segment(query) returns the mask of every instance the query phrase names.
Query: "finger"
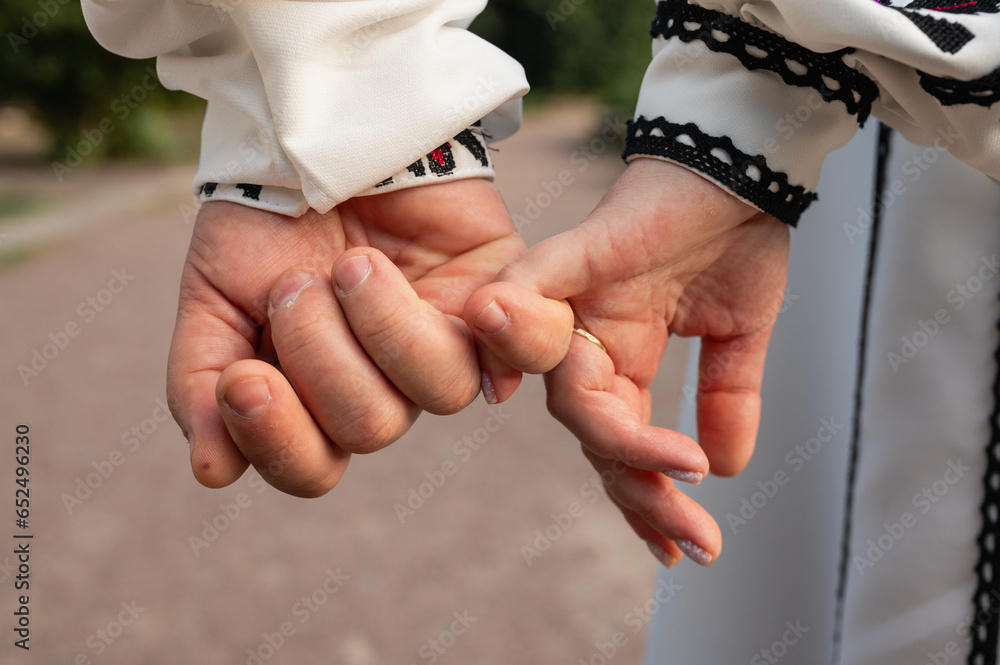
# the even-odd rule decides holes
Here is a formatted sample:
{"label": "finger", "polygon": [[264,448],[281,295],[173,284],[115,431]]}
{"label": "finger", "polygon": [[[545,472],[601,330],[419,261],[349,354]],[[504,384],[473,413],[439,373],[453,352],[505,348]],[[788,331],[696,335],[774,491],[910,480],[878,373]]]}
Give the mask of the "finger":
{"label": "finger", "polygon": [[620,261],[615,258],[607,225],[590,218],[573,229],[548,239],[529,249],[499,272],[494,283],[483,286],[470,296],[464,309],[463,318],[477,336],[508,365],[529,373],[547,372],[560,362],[569,348],[569,340],[575,316],[565,299],[583,293],[595,284],[606,284],[624,277],[633,269],[629,261]]}
{"label": "finger", "polygon": [[321,496],[334,487],[346,469],[350,454],[331,442],[306,410],[285,377],[274,367],[256,360],[243,360],[226,367],[219,379],[216,394],[219,410],[236,445],[266,481],[278,489],[291,495],[308,498]]}
{"label": "finger", "polygon": [[645,395],[629,380],[616,374],[611,358],[593,343],[578,335],[572,335],[570,351],[563,362],[545,377],[550,412],[572,432],[586,448],[602,458],[619,460],[631,467],[665,473],[678,480],[695,483],[700,482],[709,469],[708,460],[698,443],[680,433],[649,425],[641,415],[645,412]]}
{"label": "finger", "polygon": [[712,473],[724,476],[734,475],[746,466],[754,450],[761,412],[761,389],[766,351],[770,334],[769,329],[727,340],[703,338],[699,362],[699,378],[697,398],[697,422],[700,442],[709,460]]}
{"label": "finger", "polygon": [[[327,436],[347,451],[362,453],[377,450],[393,442],[405,433],[419,415],[419,409],[396,389],[357,341],[334,295],[332,283],[327,275],[293,268],[275,282],[270,294],[269,315],[272,340],[284,372],[305,406]],[[380,356],[375,361],[384,362]]]}
{"label": "finger", "polygon": [[620,462],[602,458],[585,449],[584,454],[599,473],[609,496],[620,507],[636,533],[648,543],[659,547],[668,553],[675,553],[674,548],[666,545],[663,540],[669,540],[686,555],[700,565],[708,565],[716,559],[721,551],[721,531],[710,515],[692,499],[677,489],[672,481],[661,474],[628,467]]}
{"label": "finger", "polygon": [[487,403],[492,404],[502,403],[511,397],[521,383],[522,377],[522,372],[512,368],[503,361],[484,344],[476,339],[476,347],[479,360],[479,365],[482,371],[481,386],[482,393]]}
{"label": "finger", "polygon": [[216,291],[205,283],[189,264],[183,273],[178,312],[168,360],[167,387],[168,404],[175,419],[190,442],[192,471],[199,482],[208,487],[217,488],[226,486],[238,479],[247,468],[248,463],[230,436],[215,401],[215,388],[222,371],[233,362],[253,357],[253,328],[243,315]]}
{"label": "finger", "polygon": [[622,513],[626,521],[637,535],[644,540],[654,557],[668,569],[672,569],[683,557],[683,551],[673,542],[654,529],[634,511],[624,507],[613,497],[609,497],[611,501]]}
{"label": "finger", "polygon": [[572,311],[566,302],[547,298],[520,285],[503,282],[497,282],[482,287],[472,294],[466,303],[463,317],[480,341],[507,365],[524,372],[536,374],[549,371],[559,363],[567,352],[574,319]]}
{"label": "finger", "polygon": [[407,279],[387,257],[376,249],[366,247],[347,251],[336,260],[332,269],[336,296],[354,335],[371,358],[386,360],[378,363],[382,371],[397,388],[420,408],[436,414],[455,413],[469,404],[479,392],[481,375],[473,339],[466,327],[419,298]]}

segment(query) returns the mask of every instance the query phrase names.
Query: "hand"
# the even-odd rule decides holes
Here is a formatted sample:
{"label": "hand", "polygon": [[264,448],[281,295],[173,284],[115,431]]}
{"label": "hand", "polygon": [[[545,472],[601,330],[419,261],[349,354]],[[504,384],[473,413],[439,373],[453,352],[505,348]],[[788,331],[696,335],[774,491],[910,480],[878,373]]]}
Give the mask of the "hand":
{"label": "hand", "polygon": [[[683,552],[704,565],[718,557],[722,545],[719,527],[704,509],[674,487],[672,478],[698,483],[707,471],[729,476],[744,468],[752,452],[760,416],[760,392],[766,348],[784,293],[789,239],[788,228],[681,166],[653,159],[634,160],[593,213],[577,227],[536,245],[500,272],[495,282],[473,293],[463,313],[478,338],[513,369],[546,373],[549,410],[578,437],[589,460],[608,479],[608,494],[623,512],[630,525],[666,565],[676,563]],[[702,337],[696,419],[702,447],[682,434],[650,426],[651,400],[649,389],[670,334]],[[603,342],[608,352],[570,331],[580,325]]]}
{"label": "hand", "polygon": [[[208,487],[222,487],[236,480],[251,462],[266,480],[283,491],[299,496],[320,496],[338,483],[352,452],[371,452],[401,437],[423,409],[440,414],[456,412],[473,400],[480,389],[481,372],[474,338],[459,316],[466,298],[525,248],[496,189],[487,181],[474,178],[352,199],[324,215],[311,211],[295,219],[230,203],[210,201],[199,212],[181,281],[178,315],[168,363],[168,401],[175,418],[191,443],[191,463],[196,478]],[[511,394],[520,378],[484,351],[482,362],[496,380],[493,387],[501,399]]]}

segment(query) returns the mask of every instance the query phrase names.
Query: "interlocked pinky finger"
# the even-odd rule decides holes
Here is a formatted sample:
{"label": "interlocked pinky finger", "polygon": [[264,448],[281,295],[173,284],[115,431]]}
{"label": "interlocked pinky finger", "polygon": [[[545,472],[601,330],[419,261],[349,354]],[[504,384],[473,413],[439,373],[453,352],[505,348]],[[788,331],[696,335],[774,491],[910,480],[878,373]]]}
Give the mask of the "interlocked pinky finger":
{"label": "interlocked pinky finger", "polygon": [[674,542],[668,539],[652,527],[634,511],[621,505],[617,500],[609,496],[611,501],[621,512],[632,529],[646,544],[655,558],[667,568],[672,569],[683,557],[683,553]]}
{"label": "interlocked pinky finger", "polygon": [[[600,472],[609,496],[623,512],[632,527],[641,538],[663,550],[668,561],[676,554],[675,548],[666,546],[665,540],[672,541],[676,548],[700,565],[709,565],[717,558],[721,550],[721,532],[714,520],[699,504],[676,488],[672,480],[663,474],[625,466],[619,461],[602,458],[585,449],[584,453],[594,467]],[[653,549],[658,558],[660,553]]]}

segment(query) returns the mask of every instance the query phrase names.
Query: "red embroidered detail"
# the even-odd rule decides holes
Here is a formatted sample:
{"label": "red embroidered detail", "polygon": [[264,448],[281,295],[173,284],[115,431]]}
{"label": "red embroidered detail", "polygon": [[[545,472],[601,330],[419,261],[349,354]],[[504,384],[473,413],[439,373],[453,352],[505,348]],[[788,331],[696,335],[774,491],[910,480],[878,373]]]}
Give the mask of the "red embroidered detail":
{"label": "red embroidered detail", "polygon": [[451,148],[450,142],[440,148],[436,149],[429,154],[429,158],[434,160],[439,166],[444,166],[445,162],[445,157],[443,153],[443,148]]}
{"label": "red embroidered detail", "polygon": [[972,1],[954,5],[942,7],[933,8],[932,11],[943,11],[960,8],[977,5],[977,1],[973,0]]}

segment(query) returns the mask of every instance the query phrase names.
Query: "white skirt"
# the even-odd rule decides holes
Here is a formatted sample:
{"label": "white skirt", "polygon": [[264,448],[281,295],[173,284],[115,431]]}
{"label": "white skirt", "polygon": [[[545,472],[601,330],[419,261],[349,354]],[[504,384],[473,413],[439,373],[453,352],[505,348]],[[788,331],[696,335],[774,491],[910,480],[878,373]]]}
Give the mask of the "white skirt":
{"label": "white skirt", "polygon": [[[690,493],[717,518],[723,531],[723,554],[708,570],[686,562],[661,576],[682,588],[651,620],[647,665],[717,665],[739,663],[934,665],[968,662],[973,649],[993,651],[981,664],[994,663],[1000,595],[987,565],[982,584],[976,571],[982,548],[992,547],[993,536],[982,539],[987,455],[995,419],[1000,278],[1000,189],[984,176],[934,147],[916,146],[894,135],[883,196],[885,207],[872,282],[856,454],[852,457],[861,319],[872,230],[870,212],[875,170],[877,123],[873,121],[847,147],[828,158],[818,190],[821,196],[793,231],[788,295],[772,339],[763,389],[763,418],[754,459],[738,478],[711,478]],[[693,403],[684,404],[681,428],[694,436]],[[686,384],[695,386],[694,357]],[[1000,496],[999,474],[989,492]],[[987,593],[973,601],[979,584]]]}

